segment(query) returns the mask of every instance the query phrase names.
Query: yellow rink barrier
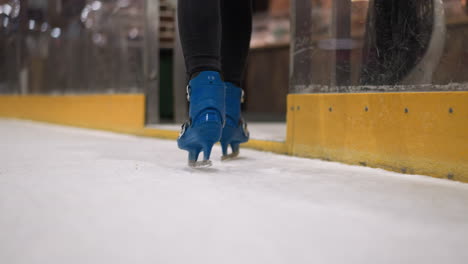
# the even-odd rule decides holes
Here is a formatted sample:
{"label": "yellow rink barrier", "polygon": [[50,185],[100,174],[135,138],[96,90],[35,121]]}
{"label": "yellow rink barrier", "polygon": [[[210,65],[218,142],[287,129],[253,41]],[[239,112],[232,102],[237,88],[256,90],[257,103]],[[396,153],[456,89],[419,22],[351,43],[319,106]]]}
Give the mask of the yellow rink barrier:
{"label": "yellow rink barrier", "polygon": [[468,92],[432,92],[430,93],[393,93],[347,94],[293,94],[288,96],[288,136],[287,141],[290,154],[305,157],[317,158],[385,169],[404,173],[419,174],[468,182]]}
{"label": "yellow rink barrier", "polygon": [[144,95],[138,94],[132,94],[130,95],[76,95],[56,96],[38,95],[16,96],[0,96],[0,116],[4,117],[19,118],[89,128],[100,129],[118,132],[133,133],[144,126],[145,100]]}

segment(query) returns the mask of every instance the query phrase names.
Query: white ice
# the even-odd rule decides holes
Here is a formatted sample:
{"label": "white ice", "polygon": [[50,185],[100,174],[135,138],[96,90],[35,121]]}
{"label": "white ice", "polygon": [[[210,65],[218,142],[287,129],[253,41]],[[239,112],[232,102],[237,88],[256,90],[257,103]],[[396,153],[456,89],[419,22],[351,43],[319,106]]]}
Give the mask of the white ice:
{"label": "white ice", "polygon": [[205,170],[193,170],[186,167],[186,153],[177,149],[175,142],[21,121],[0,120],[0,263],[10,264],[137,263],[234,263],[274,264],[279,263],[393,263],[468,263],[468,184],[411,175],[404,175],[381,170],[322,161],[296,158],[242,149],[242,159],[225,163],[219,162],[220,150],[216,145],[214,168]]}

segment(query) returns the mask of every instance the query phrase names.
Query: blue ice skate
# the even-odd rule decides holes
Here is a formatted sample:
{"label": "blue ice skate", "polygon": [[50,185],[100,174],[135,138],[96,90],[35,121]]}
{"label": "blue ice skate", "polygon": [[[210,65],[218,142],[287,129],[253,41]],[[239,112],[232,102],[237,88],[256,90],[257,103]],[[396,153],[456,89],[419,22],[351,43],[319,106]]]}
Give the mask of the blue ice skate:
{"label": "blue ice skate", "polygon": [[[207,167],[211,166],[210,156],[213,145],[220,140],[224,123],[225,109],[225,86],[218,72],[210,71],[203,71],[190,81],[187,87],[187,98],[190,103],[189,116],[189,121],[182,125],[182,129],[178,139],[178,148],[189,151],[189,167]],[[204,153],[204,160],[198,163],[198,156],[202,150]]]}
{"label": "blue ice skate", "polygon": [[[234,158],[239,155],[239,145],[248,141],[250,136],[247,128],[247,124],[241,116],[241,104],[243,101],[243,90],[232,83],[228,82],[225,82],[226,88],[226,123],[224,128],[222,132],[221,142],[222,152],[223,153],[222,160],[226,160]],[[233,153],[228,154],[228,148],[230,144]]]}

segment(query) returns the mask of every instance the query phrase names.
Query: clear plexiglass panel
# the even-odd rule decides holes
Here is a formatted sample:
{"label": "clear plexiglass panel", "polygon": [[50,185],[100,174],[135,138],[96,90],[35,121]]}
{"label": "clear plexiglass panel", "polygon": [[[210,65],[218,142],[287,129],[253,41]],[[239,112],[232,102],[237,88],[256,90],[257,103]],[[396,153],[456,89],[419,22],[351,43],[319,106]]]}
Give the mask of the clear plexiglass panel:
{"label": "clear plexiglass panel", "polygon": [[292,51],[291,92],[302,93],[404,91],[447,91],[468,90],[468,0],[294,0],[292,4]]}
{"label": "clear plexiglass panel", "polygon": [[0,93],[30,94],[95,93],[124,93],[143,92],[144,78],[145,0],[0,0]]}

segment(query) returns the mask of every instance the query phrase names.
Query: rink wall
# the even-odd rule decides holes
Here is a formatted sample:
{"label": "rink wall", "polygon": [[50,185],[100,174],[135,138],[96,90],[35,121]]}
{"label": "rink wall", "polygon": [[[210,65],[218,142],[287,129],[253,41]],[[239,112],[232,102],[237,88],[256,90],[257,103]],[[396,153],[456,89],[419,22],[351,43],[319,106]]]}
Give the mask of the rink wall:
{"label": "rink wall", "polygon": [[426,93],[372,93],[350,94],[292,94],[288,96],[288,136],[287,140],[290,154],[298,156],[330,160],[385,169],[404,173],[419,174],[468,182],[468,92],[428,92]]}
{"label": "rink wall", "polygon": [[0,116],[4,117],[19,118],[89,128],[108,130],[118,132],[134,133],[144,126],[145,98],[143,94],[131,94],[127,95],[62,95],[58,96],[38,95],[16,95],[0,96]]}

